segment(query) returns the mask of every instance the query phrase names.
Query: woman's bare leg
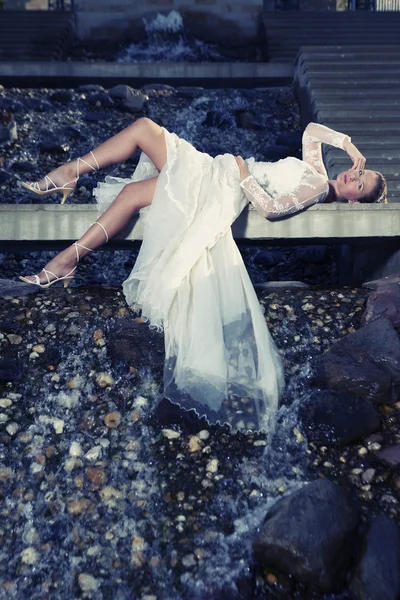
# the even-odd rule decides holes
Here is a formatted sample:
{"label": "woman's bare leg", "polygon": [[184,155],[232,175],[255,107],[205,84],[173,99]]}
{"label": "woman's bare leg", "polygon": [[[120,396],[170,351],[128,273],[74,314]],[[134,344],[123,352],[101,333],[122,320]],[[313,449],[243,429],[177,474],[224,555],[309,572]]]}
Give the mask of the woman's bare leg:
{"label": "woman's bare leg", "polygon": [[[135,213],[142,208],[151,204],[154,194],[158,177],[155,177],[150,179],[129,184],[125,186],[112,204],[97,220],[105,229],[110,239],[119,233],[128,223]],[[61,252],[46,265],[45,269],[53,273],[59,277],[67,275],[73,269],[76,264],[77,260],[75,245],[73,244]],[[77,242],[79,244],[78,249],[80,258],[89,253],[82,245],[93,250],[106,243],[106,237],[103,229],[97,225],[92,225]],[[39,276],[41,283],[47,283],[46,275],[43,271]]]}
{"label": "woman's bare leg", "polygon": [[[81,157],[79,164],[79,176],[97,169],[96,160],[100,168],[125,161],[139,148],[147,154],[159,171],[163,168],[167,158],[166,144],[163,129],[150,119],[145,117],[139,119],[129,126],[97,147],[93,151],[95,158],[89,153]],[[78,161],[74,160],[59,167],[47,175],[58,186],[64,185],[68,182],[73,182],[78,173]],[[40,189],[46,189],[46,183],[44,179],[39,182]],[[68,187],[74,187],[75,183],[71,183]]]}

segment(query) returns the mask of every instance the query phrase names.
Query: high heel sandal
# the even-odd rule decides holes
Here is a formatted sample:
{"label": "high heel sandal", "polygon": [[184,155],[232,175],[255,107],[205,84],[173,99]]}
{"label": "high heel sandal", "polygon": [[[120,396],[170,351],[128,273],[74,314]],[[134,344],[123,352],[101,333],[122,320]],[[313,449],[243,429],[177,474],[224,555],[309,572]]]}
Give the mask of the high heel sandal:
{"label": "high heel sandal", "polygon": [[[46,283],[41,283],[39,275],[33,275],[34,281],[29,280],[26,276],[19,276],[19,279],[26,283],[34,285],[38,285],[40,288],[44,289],[48,288],[54,284],[62,281],[64,288],[68,287],[74,277],[74,272],[76,269],[80,258],[79,254],[78,247],[82,248],[88,251],[88,252],[92,252],[93,250],[83,245],[78,242],[74,242],[73,246],[74,245],[76,253],[76,264],[74,267],[67,275],[59,277],[55,274],[48,270],[44,269],[40,271],[45,273],[47,281]],[[100,226],[103,230],[105,234],[106,238],[105,244],[109,241],[109,237],[107,232],[104,226],[97,221],[89,225],[91,226],[96,224]],[[50,280],[49,274],[55,278]]]}
{"label": "high heel sandal", "polygon": [[63,198],[61,204],[65,203],[70,194],[74,191],[75,187],[68,187],[69,185],[74,183],[76,184],[80,177],[80,162],[84,163],[94,171],[101,169],[93,152],[91,150],[90,152],[96,164],[96,168],[81,158],[77,158],[77,163],[76,178],[66,183],[62,186],[57,186],[47,174],[44,178],[47,189],[41,190],[38,182],[27,183],[23,182],[21,184],[24,188],[40,196],[47,196],[58,192],[63,194]]}

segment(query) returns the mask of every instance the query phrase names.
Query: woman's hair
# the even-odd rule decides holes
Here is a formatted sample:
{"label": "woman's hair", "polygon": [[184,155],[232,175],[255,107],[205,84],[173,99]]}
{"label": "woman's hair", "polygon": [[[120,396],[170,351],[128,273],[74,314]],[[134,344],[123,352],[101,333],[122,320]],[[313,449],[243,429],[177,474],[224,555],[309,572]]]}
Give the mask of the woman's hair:
{"label": "woman's hair", "polygon": [[374,188],[370,193],[359,199],[359,203],[387,203],[387,186],[386,181],[383,175],[380,172],[376,171],[375,172],[377,176],[377,181]]}

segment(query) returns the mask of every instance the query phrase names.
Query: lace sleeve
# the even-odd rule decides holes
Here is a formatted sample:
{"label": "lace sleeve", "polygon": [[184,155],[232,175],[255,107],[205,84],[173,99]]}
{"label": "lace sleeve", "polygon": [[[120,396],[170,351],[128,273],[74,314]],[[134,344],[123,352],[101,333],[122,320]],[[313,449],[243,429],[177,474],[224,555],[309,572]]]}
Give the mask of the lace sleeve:
{"label": "lace sleeve", "polygon": [[298,187],[292,192],[273,198],[260,186],[252,176],[247,177],[240,184],[250,203],[265,217],[272,220],[273,219],[296,213],[312,205],[325,199],[329,189],[327,181],[319,175],[313,175],[303,179]]}
{"label": "lace sleeve", "polygon": [[312,166],[322,175],[327,178],[328,178],[326,170],[323,162],[321,144],[325,143],[344,150],[343,145],[346,140],[351,141],[351,138],[347,135],[335,131],[323,125],[315,123],[309,123],[309,124],[304,131],[302,140],[303,150],[303,160]]}

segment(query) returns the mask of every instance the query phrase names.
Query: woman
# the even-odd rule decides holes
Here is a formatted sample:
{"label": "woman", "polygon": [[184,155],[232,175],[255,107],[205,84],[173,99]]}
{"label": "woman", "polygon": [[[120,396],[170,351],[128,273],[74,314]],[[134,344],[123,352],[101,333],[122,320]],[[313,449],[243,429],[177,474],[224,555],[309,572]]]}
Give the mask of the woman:
{"label": "woman", "polygon": [[[140,209],[144,227],[143,243],[133,271],[123,285],[128,304],[139,306],[153,327],[164,328],[165,346],[164,395],[186,409],[194,409],[210,421],[227,422],[237,429],[267,429],[276,408],[283,385],[282,365],[268,330],[255,293],[231,233],[231,225],[249,201],[268,219],[292,214],[318,202],[346,199],[350,202],[384,201],[385,181],[380,173],[364,170],[365,159],[347,136],[312,122],[306,129],[303,138],[303,161],[291,157],[274,163],[260,163],[226,154],[213,158],[146,118],[142,118],[80,159],[61,166],[39,182],[23,185],[40,196],[58,192],[66,198],[73,191],[80,174],[126,160],[139,147],[143,152],[132,179],[107,178],[94,192],[102,215],[78,241],[51,260],[39,275],[20,278],[26,282],[46,287],[60,280],[67,286],[72,279],[79,259],[117,234]],[[343,148],[353,161],[353,168],[340,174],[336,181],[329,181],[322,161],[321,142]]]}

